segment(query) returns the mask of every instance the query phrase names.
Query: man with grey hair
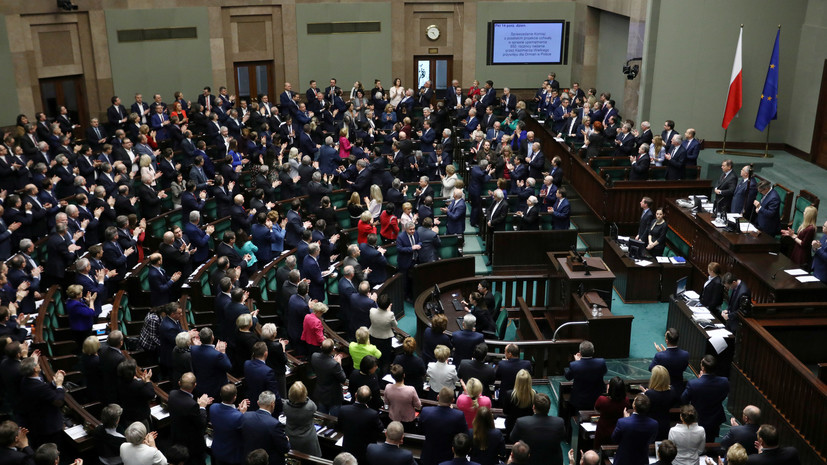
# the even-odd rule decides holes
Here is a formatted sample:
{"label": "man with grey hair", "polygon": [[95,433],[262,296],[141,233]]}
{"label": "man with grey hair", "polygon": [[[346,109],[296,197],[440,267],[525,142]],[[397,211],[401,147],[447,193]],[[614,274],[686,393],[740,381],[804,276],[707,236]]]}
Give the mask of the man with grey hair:
{"label": "man with grey hair", "polygon": [[477,319],[473,314],[468,313],[463,317],[462,324],[462,329],[453,333],[452,340],[454,347],[454,362],[455,366],[459,366],[463,360],[471,359],[475,348],[479,344],[484,342],[484,337],[482,333],[475,331]]}
{"label": "man with grey hair", "polygon": [[637,155],[629,155],[629,159],[631,163],[631,167],[629,173],[629,180],[648,180],[651,160],[649,154],[650,145],[648,143],[644,143],[639,146]]}
{"label": "man with grey hair", "polygon": [[415,463],[411,451],[400,447],[403,441],[404,433],[404,428],[402,423],[398,421],[392,421],[387,427],[385,434],[385,442],[371,444],[367,445],[366,458],[368,465],[410,465]]}
{"label": "man with grey hair", "polygon": [[413,298],[409,273],[418,260],[419,251],[422,247],[420,239],[413,222],[407,222],[403,224],[403,229],[397,237],[396,243],[397,251],[397,265],[399,272],[403,274],[405,282],[404,286],[406,298]]}
{"label": "man with grey hair", "polygon": [[538,199],[535,195],[530,195],[526,201],[526,206],[524,210],[519,210],[514,214],[520,219],[519,226],[520,230],[539,230],[539,208],[537,207]]}
{"label": "man with grey hair", "polygon": [[161,203],[167,196],[166,192],[162,191],[156,192],[154,188],[150,185],[155,181],[150,174],[146,174],[141,177],[141,183],[138,187],[138,197],[140,202],[142,217],[148,219],[159,216],[161,211]]}
{"label": "man with grey hair", "polygon": [[503,231],[508,213],[508,203],[505,201],[502,189],[496,189],[493,194],[493,199],[491,205],[486,213],[487,224],[486,253],[488,260],[487,264],[489,267],[492,261],[493,247],[493,239],[495,231]]}
{"label": "man with grey hair", "polygon": [[351,454],[347,452],[340,452],[334,459],[332,463],[334,465],[358,465],[356,458]]}
{"label": "man with grey hair", "polygon": [[329,270],[322,271],[319,264],[320,247],[318,243],[311,243],[308,247],[308,253],[304,260],[302,268],[302,275],[306,277],[309,281],[309,294],[312,299],[324,301],[325,297],[325,278],[332,272]]}
{"label": "man with grey hair", "polygon": [[90,275],[91,269],[91,264],[88,258],[80,258],[75,263],[76,279],[76,283],[83,287],[82,297],[96,297],[94,300],[94,306],[95,314],[99,315],[102,309],[102,303],[107,297],[105,281],[109,275],[113,276],[118,273],[116,269],[108,273],[106,269],[101,269],[96,272],[94,276]]}
{"label": "man with grey hair", "polygon": [[685,169],[687,162],[687,152],[682,143],[682,139],[680,135],[676,134],[672,137],[671,146],[664,155],[665,161],[662,163],[667,167],[666,176],[666,180],[681,180],[685,178]]}
{"label": "man with grey hair", "polygon": [[284,427],[273,413],[276,408],[277,395],[269,390],[260,393],[257,399],[258,409],[254,410],[249,410],[242,415],[241,434],[243,441],[242,447],[244,456],[257,449],[263,449],[269,455],[269,465],[278,465],[284,463],[284,456],[290,449],[290,444],[285,434]]}
{"label": "man with grey hair", "polygon": [[653,139],[653,135],[651,129],[651,125],[649,121],[643,121],[640,125],[642,131],[633,130],[632,133],[635,137],[635,143],[638,147],[643,144],[651,144]]}
{"label": "man with grey hair", "polygon": [[627,157],[632,155],[635,147],[635,139],[631,132],[632,125],[628,122],[624,122],[621,127],[620,131],[615,138],[615,143],[617,148],[613,156],[618,156]]}
{"label": "man with grey hair", "polygon": [[454,188],[451,197],[451,201],[447,207],[442,207],[442,211],[446,214],[448,218],[446,222],[446,234],[464,234],[465,227],[466,207],[462,189]]}
{"label": "man with grey hair", "polygon": [[209,224],[202,230],[199,226],[201,215],[199,211],[192,211],[189,215],[188,222],[183,226],[183,231],[189,240],[192,246],[195,250],[191,257],[192,258],[193,266],[197,266],[205,262],[208,258],[210,253],[209,244],[209,240],[215,229],[213,225]]}
{"label": "man with grey hair", "polygon": [[564,373],[567,380],[573,381],[571,404],[576,410],[587,410],[593,407],[596,400],[605,390],[605,384],[602,377],[608,372],[604,358],[594,358],[594,344],[589,341],[582,341],[579,346],[579,352],[574,355],[574,359]]}
{"label": "man with grey hair", "polygon": [[[340,315],[345,327],[350,331],[351,308],[350,303],[352,296],[358,292],[354,284],[355,274],[355,269],[353,265],[345,265],[342,269],[342,276],[338,282],[338,287],[340,307]],[[348,248],[348,257],[343,261],[347,262],[350,257],[350,245]]]}
{"label": "man with grey hair", "polygon": [[359,245],[355,244],[350,244],[347,248],[347,256],[343,259],[342,264],[345,266],[350,266],[353,268],[354,278],[356,282],[360,282],[366,279],[371,270],[370,268],[363,269],[362,265],[358,262],[361,252]]}

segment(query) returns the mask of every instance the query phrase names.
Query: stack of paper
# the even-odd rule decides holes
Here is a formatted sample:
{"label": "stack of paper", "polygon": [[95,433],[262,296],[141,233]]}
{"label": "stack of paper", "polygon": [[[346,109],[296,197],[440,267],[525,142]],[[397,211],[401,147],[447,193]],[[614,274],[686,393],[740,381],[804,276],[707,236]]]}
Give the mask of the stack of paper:
{"label": "stack of paper", "polygon": [[808,276],[797,276],[796,278],[799,282],[804,283],[815,282],[819,282],[819,279],[814,276],[806,275]]}
{"label": "stack of paper", "polygon": [[88,435],[87,434],[83,426],[84,425],[76,425],[69,428],[64,429],[64,432],[68,435],[74,440],[77,440]]}
{"label": "stack of paper", "polygon": [[809,274],[804,270],[799,268],[796,269],[784,270],[785,272],[786,273],[792,276],[801,276]]}
{"label": "stack of paper", "polygon": [[634,263],[636,263],[636,265],[644,267],[652,264],[653,262],[645,260],[638,260]]}
{"label": "stack of paper", "polygon": [[665,263],[669,263],[669,257],[657,256],[656,258],[657,262],[661,264]]}
{"label": "stack of paper", "polygon": [[711,337],[728,337],[733,336],[731,332],[725,329],[712,329],[714,330],[709,330],[707,331],[707,335]]}
{"label": "stack of paper", "polygon": [[[697,292],[690,290],[686,290],[683,295],[689,299],[691,299],[696,300],[700,298],[699,294]],[[699,307],[702,308],[704,307]]]}
{"label": "stack of paper", "polygon": [[750,223],[740,223],[739,226],[742,233],[754,232],[758,231],[756,227]]}
{"label": "stack of paper", "polygon": [[163,409],[162,405],[156,405],[150,408],[152,417],[159,421],[169,417],[169,412]]}

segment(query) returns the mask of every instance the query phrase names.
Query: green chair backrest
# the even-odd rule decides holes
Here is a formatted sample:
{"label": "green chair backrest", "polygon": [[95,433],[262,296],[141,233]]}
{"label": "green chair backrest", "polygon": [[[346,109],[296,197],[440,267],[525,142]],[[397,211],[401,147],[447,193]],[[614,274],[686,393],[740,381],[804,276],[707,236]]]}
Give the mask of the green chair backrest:
{"label": "green chair backrest", "polygon": [[780,200],[779,213],[779,217],[784,217],[784,208],[786,201],[787,195],[790,195],[789,192],[779,187],[774,185],[773,189],[779,196]]}
{"label": "green chair backrest", "polygon": [[148,281],[148,274],[149,266],[144,266],[140,269],[138,278],[142,290],[146,292],[152,292]]}
{"label": "green chair backrest", "polygon": [[810,200],[799,195],[796,199],[794,204],[794,208],[792,220],[792,227],[793,231],[797,231],[799,227],[803,221],[803,214],[806,207],[812,205],[812,203]]}
{"label": "green chair backrest", "polygon": [[674,252],[679,255],[683,257],[689,257],[691,248],[684,240],[670,229],[667,229],[666,237],[667,241],[674,245],[676,249]]}

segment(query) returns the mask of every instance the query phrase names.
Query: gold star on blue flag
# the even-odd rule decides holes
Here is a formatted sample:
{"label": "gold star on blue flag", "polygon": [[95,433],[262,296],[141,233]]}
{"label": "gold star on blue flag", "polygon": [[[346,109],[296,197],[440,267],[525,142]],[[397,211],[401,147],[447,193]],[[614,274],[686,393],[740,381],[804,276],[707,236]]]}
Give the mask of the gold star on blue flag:
{"label": "gold star on blue flag", "polygon": [[765,129],[771,120],[777,119],[777,112],[778,106],[777,99],[779,70],[778,72],[779,58],[780,28],[777,33],[771,58],[759,106],[754,127],[760,131]]}

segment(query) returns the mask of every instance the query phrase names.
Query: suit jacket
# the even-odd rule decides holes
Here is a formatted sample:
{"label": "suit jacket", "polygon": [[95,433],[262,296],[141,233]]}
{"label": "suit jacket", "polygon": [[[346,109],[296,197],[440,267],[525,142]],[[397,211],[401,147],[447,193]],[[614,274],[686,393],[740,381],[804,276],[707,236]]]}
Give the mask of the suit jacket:
{"label": "suit jacket", "polygon": [[700,143],[694,138],[689,141],[683,141],[682,146],[684,146],[687,153],[686,158],[688,166],[696,166],[700,150]]}
{"label": "suit jacket", "polygon": [[340,364],[330,355],[325,354],[321,352],[317,352],[311,355],[311,365],[317,377],[313,395],[314,401],[329,407],[343,404],[341,384],[345,382],[347,378]]}
{"label": "suit jacket", "polygon": [[822,282],[827,283],[827,238],[823,235],[820,241],[822,246],[813,253],[812,267],[813,275],[818,278]]}
{"label": "suit jacket", "polygon": [[[780,230],[780,211],[781,203],[780,196],[773,188],[761,199],[761,207],[759,211],[755,213],[757,226],[760,231],[773,236],[777,234]],[[744,208],[755,208],[752,206],[748,205]]]}
{"label": "suit jacket", "polygon": [[242,447],[244,439],[241,432],[243,420],[243,414],[233,406],[226,405],[222,403],[214,403],[209,407],[210,421],[213,426],[213,433],[212,454],[223,463],[234,464],[242,464],[244,460]]}
{"label": "suit jacket", "polygon": [[615,457],[615,462],[619,464],[640,465],[644,465],[649,463],[648,454],[648,445],[653,443],[658,432],[658,422],[650,417],[639,415],[635,413],[625,418],[620,418],[612,435],[612,441],[618,444],[618,448]]}
{"label": "suit jacket", "polygon": [[664,163],[667,167],[666,180],[681,180],[685,178],[685,168],[687,163],[686,156],[687,155],[686,150],[681,144],[676,151],[672,146],[668,152],[666,153],[673,154],[670,160],[664,160]]}
{"label": "suit jacket", "polygon": [[556,416],[535,415],[519,418],[516,422],[509,439],[514,442],[521,440],[528,444],[531,452],[528,463],[530,465],[562,465],[563,460],[560,442],[565,439],[564,419]]}
{"label": "suit jacket", "polygon": [[172,294],[174,283],[168,275],[157,268],[150,265],[148,273],[148,279],[151,292],[150,300],[151,306],[157,306],[167,304],[173,300]]}
{"label": "suit jacket", "polygon": [[691,403],[696,409],[698,413],[699,425],[706,429],[717,426],[724,422],[726,418],[723,408],[722,403],[729,393],[729,382],[727,378],[706,374],[698,378],[688,382],[684,391],[681,397],[682,404]]}
{"label": "suit jacket", "polygon": [[444,461],[451,459],[453,455],[451,446],[454,435],[461,433],[469,433],[463,412],[459,410],[444,406],[424,407],[421,411],[419,418],[420,429],[425,432],[425,441],[422,448],[421,459],[422,465],[437,465]]}
{"label": "suit jacket", "polygon": [[[0,465],[34,465],[34,450],[28,446],[20,450],[13,448],[6,448],[0,449]],[[402,464],[413,463],[411,458],[411,462],[392,462]]]}
{"label": "suit jacket", "polygon": [[[721,175],[721,176],[714,187],[722,192],[717,195],[717,210],[729,213],[731,210],[733,199],[738,182],[737,175],[734,170],[730,170],[730,172]],[[748,186],[744,186],[745,189]]]}
{"label": "suit jacket", "polygon": [[517,374],[522,369],[526,369],[530,374],[532,371],[531,361],[516,358],[512,358],[510,359],[502,359],[497,365],[495,373],[496,379],[500,381],[500,392],[504,392],[508,390],[513,390]]}
{"label": "suit jacket", "polygon": [[564,197],[554,204],[554,212],[552,212],[552,229],[561,229],[565,230],[570,228],[570,205],[567,198]]}
{"label": "suit jacket", "polygon": [[494,384],[496,377],[495,368],[482,362],[472,359],[467,359],[458,364],[457,374],[462,380],[466,382],[471,378],[476,378],[483,384],[483,395],[490,396],[492,392],[489,386]]}
{"label": "suit jacket", "polygon": [[170,391],[166,409],[170,412],[171,430],[172,443],[185,445],[190,452],[190,456],[197,462],[203,460],[203,455],[206,451],[206,445],[204,439],[207,422],[207,410],[199,407],[194,395],[179,389]]}
{"label": "suit jacket", "polygon": [[228,383],[227,374],[232,368],[231,360],[224,354],[215,349],[215,345],[209,345],[203,344],[196,346],[191,346],[191,364],[198,383],[196,387],[196,395],[205,394],[216,399],[220,398],[220,389],[223,385]]}
{"label": "suit jacket", "polygon": [[464,199],[459,199],[453,200],[448,204],[446,227],[446,234],[463,234],[465,229],[466,207]]}
{"label": "suit jacket", "polygon": [[44,271],[46,275],[62,279],[65,275],[65,270],[76,258],[76,252],[69,252],[68,247],[71,243],[71,239],[67,233],[63,237],[55,233],[51,235],[47,241],[47,253],[49,258],[44,265]]}
{"label": "suit jacket", "polygon": [[372,287],[377,284],[384,283],[387,277],[387,259],[379,252],[377,248],[369,246],[368,244],[359,244],[360,253],[359,262],[363,268],[371,268],[371,272],[368,276],[368,280]]}
{"label": "suit jacket", "polygon": [[753,202],[757,195],[757,183],[753,177],[746,180],[739,178],[733,195],[731,206],[731,213],[741,213],[747,211],[745,217],[751,218],[754,214],[745,209],[749,208],[754,209]]}
{"label": "suit jacket", "polygon": [[655,216],[650,207],[650,209],[645,210],[641,217],[640,224],[639,222],[638,236],[641,240],[645,242],[652,224],[655,220]]}
{"label": "suit jacket", "polygon": [[415,231],[413,235],[414,239],[414,244],[411,244],[411,241],[407,232],[400,232],[396,240],[397,250],[397,259],[398,269],[405,272],[414,266],[418,261],[418,251],[412,249],[413,245],[421,243],[418,233]]}
{"label": "suit jacket", "polygon": [[735,313],[740,313],[744,316],[748,316],[741,311],[740,304],[743,299],[751,299],[751,293],[745,283],[740,282],[734,290],[731,290],[728,302],[728,308],[730,316],[726,323],[727,328],[732,332],[736,332],[739,325],[738,319]]}
{"label": "suit jacket", "polygon": [[99,349],[100,369],[103,381],[106,385],[112,387],[103,390],[104,395],[104,399],[107,404],[118,401],[117,390],[117,375],[116,373],[117,367],[125,358],[120,349],[105,344]]}
{"label": "suit jacket", "polygon": [[455,366],[459,366],[463,360],[471,358],[474,350],[478,344],[484,342],[484,337],[481,333],[469,330],[462,329],[462,330],[453,332],[452,336],[452,340],[454,348],[453,362]]}
{"label": "suit jacket", "polygon": [[651,161],[648,153],[646,153],[638,156],[636,160],[632,163],[631,168],[629,174],[629,180],[647,180]]}
{"label": "suit jacket", "polygon": [[745,448],[748,455],[757,454],[755,443],[759,426],[747,423],[743,425],[731,427],[728,433],[724,436],[720,442],[722,449],[726,450],[735,443],[739,443]]}
{"label": "suit jacket", "polygon": [[797,450],[793,447],[777,447],[779,448],[765,450],[760,454],[756,454],[748,456],[747,465],[799,465],[800,461]]}
{"label": "suit jacket", "polygon": [[427,263],[435,261],[440,257],[439,248],[441,245],[441,241],[438,234],[432,230],[424,227],[419,227],[416,231],[420,238],[422,247],[419,252],[419,257],[420,263]]}
{"label": "suit jacket", "polygon": [[[275,417],[266,410],[261,409],[254,411],[248,411],[242,416],[243,455],[245,457],[254,450],[261,448],[267,452],[269,457],[269,465],[281,465],[285,463],[284,456],[290,449],[290,444],[285,434],[284,427]],[[277,399],[276,406],[280,408],[281,402]]]}
{"label": "suit jacket", "polygon": [[63,388],[56,388],[53,384],[34,378],[25,378],[21,381],[18,406],[19,410],[19,422],[21,426],[41,435],[48,435],[58,433],[63,430],[63,417],[61,409],[64,404],[64,398],[65,392]]}
{"label": "suit jacket", "polygon": [[709,283],[705,285],[700,296],[700,303],[711,310],[717,315],[720,311],[720,307],[723,301],[724,293],[724,288],[720,277],[716,276]]}
{"label": "suit jacket", "polygon": [[304,259],[302,269],[302,276],[305,278],[310,280],[309,291],[308,293],[311,298],[321,301],[325,300],[325,281],[318,260],[308,254]]}
{"label": "suit jacket", "polygon": [[488,220],[491,224],[490,229],[491,233],[504,230],[505,226],[505,222],[508,214],[508,203],[504,198],[499,204],[493,202],[489,208],[486,215]]}
{"label": "suit jacket", "polygon": [[366,461],[367,465],[416,465],[411,451],[400,447],[396,445],[387,443],[376,443],[367,445],[366,456]]}
{"label": "suit jacket", "polygon": [[257,400],[260,394],[265,391],[272,391],[276,396],[276,402],[274,415],[278,416],[281,411],[282,404],[280,395],[280,391],[274,370],[261,360],[253,359],[244,361],[244,380],[246,391],[246,396],[251,401],[250,410],[258,410]]}
{"label": "suit jacket", "polygon": [[656,365],[661,365],[669,372],[672,391],[678,395],[682,393],[685,385],[683,374],[687,367],[689,362],[689,352],[675,347],[669,347],[666,350],[656,353],[649,367],[650,372]]}
{"label": "suit jacket", "polygon": [[587,410],[592,409],[597,398],[606,390],[603,376],[608,372],[604,358],[582,358],[578,361],[572,361],[569,367],[565,371],[565,378],[573,381],[571,402],[577,410]]}
{"label": "suit jacket", "polygon": [[373,444],[376,440],[380,438],[384,427],[379,417],[379,412],[361,403],[353,403],[355,404],[343,406],[340,411],[338,418],[338,424],[339,428],[344,434],[342,450],[353,454],[356,458],[358,463],[366,463],[366,458],[365,454],[369,444]]}
{"label": "suit jacket", "polygon": [[532,206],[531,208],[527,208],[523,211],[524,213],[520,221],[520,230],[539,230],[539,208],[536,206]]}

